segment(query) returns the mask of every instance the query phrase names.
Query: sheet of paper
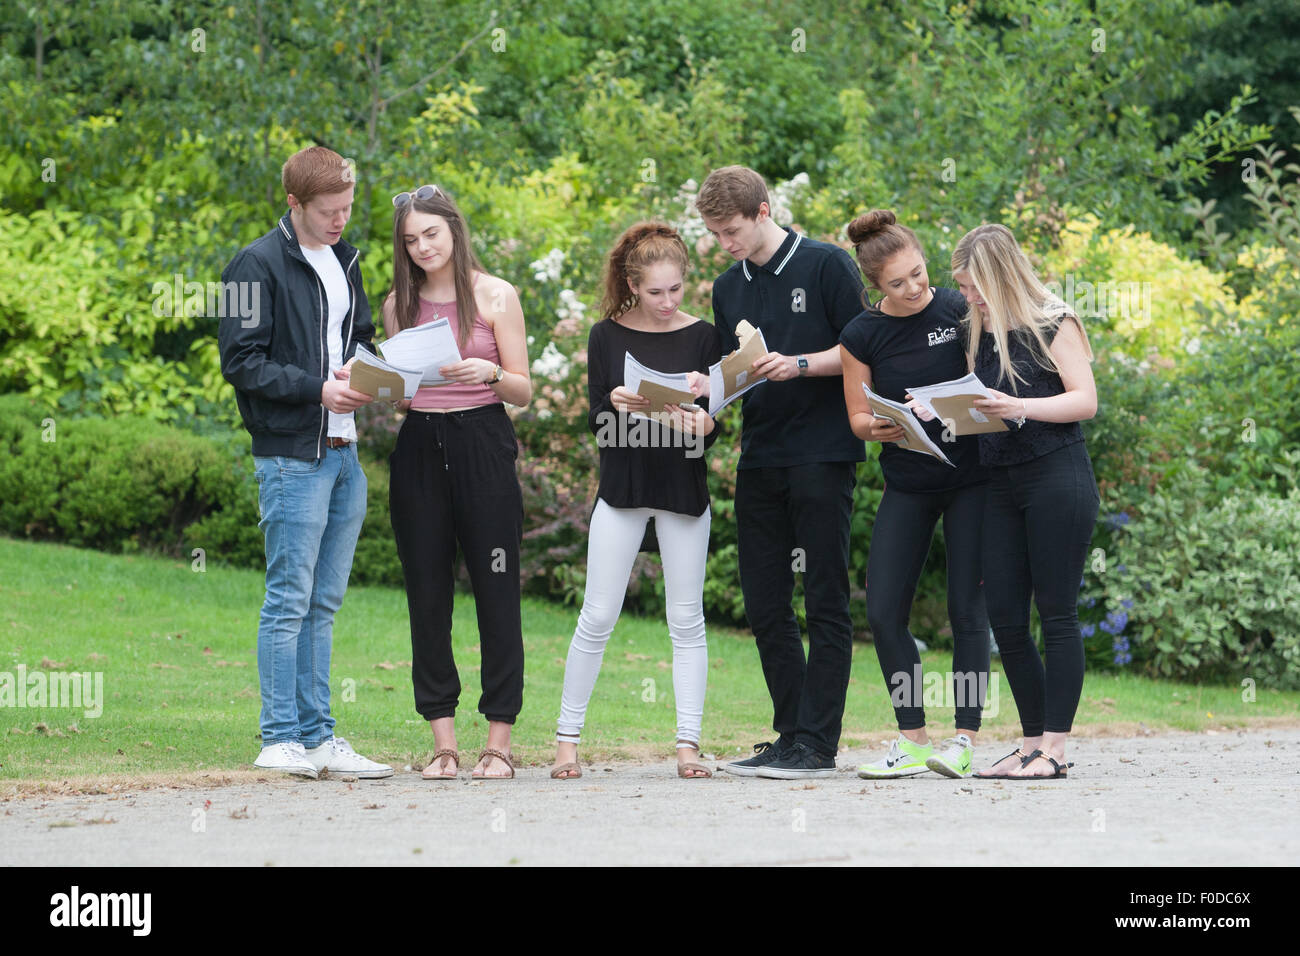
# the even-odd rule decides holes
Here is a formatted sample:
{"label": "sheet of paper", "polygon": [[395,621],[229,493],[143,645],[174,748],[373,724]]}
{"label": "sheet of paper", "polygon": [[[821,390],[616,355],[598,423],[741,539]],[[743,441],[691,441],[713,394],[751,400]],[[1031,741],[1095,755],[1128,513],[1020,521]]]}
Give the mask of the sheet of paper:
{"label": "sheet of paper", "polygon": [[683,403],[695,404],[695,399],[690,390],[686,373],[662,373],[643,365],[629,352],[625,352],[624,387],[650,401],[650,414],[639,412],[630,412],[631,417],[648,418],[675,427],[679,427],[669,418],[665,420],[664,405]]}
{"label": "sheet of paper", "polygon": [[394,401],[414,398],[424,373],[418,370],[398,368],[363,347],[359,347],[356,352],[349,379],[350,387],[371,396],[380,401]]}
{"label": "sheet of paper", "polygon": [[1007,425],[999,418],[990,419],[973,406],[975,398],[990,398],[991,394],[974,372],[961,378],[928,386],[910,387],[907,391],[924,405],[957,436],[1007,431]]}
{"label": "sheet of paper", "polygon": [[768,349],[762,331],[743,320],[737,325],[736,332],[741,345],[738,349],[710,367],[709,375],[710,379],[709,412],[715,416],[723,408],[752,388],[767,380],[762,376],[756,376],[752,370],[753,363],[767,353]]}
{"label": "sheet of paper", "polygon": [[862,386],[872,412],[876,417],[886,419],[903,428],[905,435],[903,440],[893,443],[903,448],[935,457],[952,467],[955,467],[943,451],[933,442],[911,410],[904,405],[885,398],[872,391],[864,382]]}
{"label": "sheet of paper", "polygon": [[449,384],[450,380],[440,375],[438,369],[457,363],[462,360],[453,330],[448,318],[440,318],[426,324],[403,330],[379,345],[380,353],[392,366],[421,371],[420,386],[436,386]]}

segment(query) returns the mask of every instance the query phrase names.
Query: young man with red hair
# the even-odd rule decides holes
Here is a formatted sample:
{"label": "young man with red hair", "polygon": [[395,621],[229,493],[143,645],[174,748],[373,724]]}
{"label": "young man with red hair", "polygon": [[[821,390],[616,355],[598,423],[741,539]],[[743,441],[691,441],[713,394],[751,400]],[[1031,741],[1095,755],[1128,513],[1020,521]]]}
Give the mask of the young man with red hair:
{"label": "young man with red hair", "polygon": [[222,375],[235,387],[241,416],[251,436],[267,562],[266,591],[258,633],[262,749],[255,766],[315,778],[324,770],[370,778],[391,776],[393,768],[365,759],[333,733],[329,681],[333,620],[344,596],[366,507],[366,478],[357,459],[354,411],[371,398],[348,387],[348,361],[360,343],[370,344],[374,331],[358,265],[359,251],[340,240],[353,203],[354,176],[342,156],[322,146],[296,152],[283,166],[282,179],[289,209],[273,230],[238,252],[223,272],[224,288],[251,292],[252,316],[224,316],[219,326]]}

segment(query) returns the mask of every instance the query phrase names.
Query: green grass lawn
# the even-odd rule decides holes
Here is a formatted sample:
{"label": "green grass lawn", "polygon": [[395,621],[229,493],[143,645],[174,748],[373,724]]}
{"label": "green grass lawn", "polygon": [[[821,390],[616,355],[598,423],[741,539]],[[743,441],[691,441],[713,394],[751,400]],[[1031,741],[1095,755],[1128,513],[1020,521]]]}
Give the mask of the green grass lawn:
{"label": "green grass lawn", "polygon": [[[188,561],[116,555],[0,538],[0,672],[103,673],[102,715],[88,718],[81,709],[0,706],[0,779],[57,779],[84,775],[248,769],[257,752],[259,699],[255,647],[263,574],[210,565],[197,573]],[[351,589],[336,622],[331,682],[337,730],[363,753],[399,766],[428,756],[433,738],[413,707],[407,610],[402,590],[370,587]],[[663,620],[623,617],[611,640],[587,718],[582,756],[601,759],[671,755],[674,734],[670,644]],[[1196,729],[1242,726],[1258,718],[1300,719],[1300,694],[1257,688],[1257,701],[1246,703],[1236,686],[1198,686],[1148,680],[1127,674],[1089,674],[1075,729]],[[770,737],[770,705],[752,639],[744,631],[710,628],[710,675],[704,727],[705,751],[726,757]],[[527,599],[523,609],[526,655],[524,707],[515,728],[514,751],[525,763],[550,759],[567,649],[578,609]],[[856,645],[842,742],[854,745],[889,737],[894,727],[888,697],[872,646]],[[458,596],[453,631],[463,688],[458,727],[461,750],[475,752],[485,743],[486,725],[477,712],[479,657],[472,597]],[[1007,738],[1017,731],[1015,707],[1004,681],[998,683],[998,714],[985,719],[985,728]],[[944,735],[951,725],[952,709],[926,707],[932,734]],[[946,672],[951,666],[943,654],[926,654],[925,670]]]}

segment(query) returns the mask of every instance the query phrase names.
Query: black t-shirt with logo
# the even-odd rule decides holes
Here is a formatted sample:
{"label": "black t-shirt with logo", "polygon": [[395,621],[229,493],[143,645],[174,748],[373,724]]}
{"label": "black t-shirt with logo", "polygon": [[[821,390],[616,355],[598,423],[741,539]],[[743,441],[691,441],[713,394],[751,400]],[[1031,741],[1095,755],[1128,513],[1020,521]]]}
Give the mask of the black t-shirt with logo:
{"label": "black t-shirt with logo", "polygon": [[[839,341],[854,358],[870,367],[873,391],[889,399],[903,404],[909,388],[958,379],[966,375],[966,336],[963,319],[968,307],[963,297],[953,289],[936,288],[931,301],[920,313],[904,317],[890,316],[873,307],[859,314],[844,330]],[[987,471],[980,465],[977,436],[958,437],[955,441],[943,441],[944,424],[936,420],[924,423],[926,433],[957,467],[953,468],[928,455],[904,449],[894,442],[883,442],[879,460],[887,484],[906,492],[943,492],[988,480]]]}

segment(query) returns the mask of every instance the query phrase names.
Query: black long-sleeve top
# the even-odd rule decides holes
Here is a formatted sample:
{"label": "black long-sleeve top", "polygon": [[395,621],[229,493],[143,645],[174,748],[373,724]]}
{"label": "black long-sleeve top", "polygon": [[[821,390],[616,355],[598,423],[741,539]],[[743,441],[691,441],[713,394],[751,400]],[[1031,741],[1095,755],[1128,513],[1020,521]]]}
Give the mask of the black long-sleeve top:
{"label": "black long-sleeve top", "polygon": [[628,328],[611,319],[602,320],[591,329],[588,346],[589,427],[598,440],[600,465],[599,497],[615,508],[653,508],[691,516],[702,515],[710,504],[703,451],[712,445],[721,430],[717,427],[702,440],[685,435],[667,426],[616,411],[609,397],[613,389],[624,384],[624,357],[629,351],[638,362],[656,371],[670,374],[697,371],[707,375],[709,367],[721,359],[722,349],[719,331],[710,323],[701,320],[670,332],[647,332]]}

